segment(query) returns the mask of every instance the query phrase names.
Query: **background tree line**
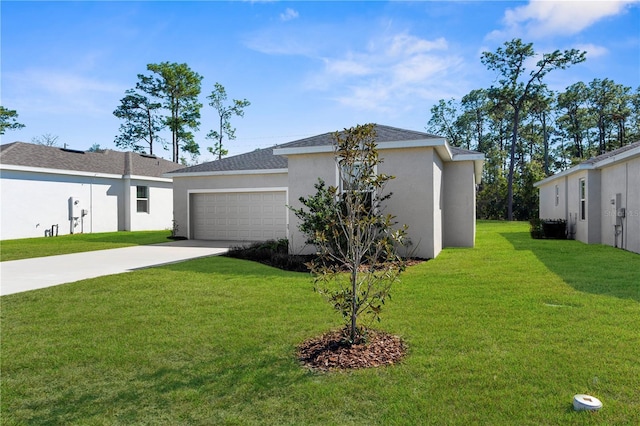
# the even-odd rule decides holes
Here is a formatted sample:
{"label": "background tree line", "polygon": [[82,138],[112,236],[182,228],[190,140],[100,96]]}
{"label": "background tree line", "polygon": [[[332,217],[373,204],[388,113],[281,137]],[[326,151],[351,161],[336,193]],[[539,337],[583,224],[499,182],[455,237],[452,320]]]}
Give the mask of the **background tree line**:
{"label": "background tree line", "polygon": [[[193,132],[198,130],[200,125],[202,104],[198,101],[203,77],[193,70],[186,64],[164,62],[157,64],[148,64],[147,69],[151,74],[137,74],[138,80],[134,88],[128,90],[113,114],[123,121],[114,142],[120,148],[153,154],[154,145],[159,144],[164,148],[172,150],[172,161],[186,163],[186,159],[180,153],[190,155],[194,161],[200,153],[200,146],[195,140]],[[223,146],[224,136],[229,140],[235,139],[235,129],[230,125],[231,116],[244,116],[244,108],[250,105],[250,101],[233,99],[228,105],[226,90],[220,83],[216,83],[209,97],[209,104],[217,111],[216,127],[207,134],[207,138],[214,140],[214,146],[207,149],[219,159],[228,152]],[[166,141],[161,132],[166,129],[172,134],[170,142]]]}
{"label": "background tree line", "polygon": [[[493,52],[484,52],[481,60],[489,70],[498,71],[498,81],[494,87],[474,89],[460,99],[442,99],[430,109],[431,115],[427,128],[429,132],[446,137],[452,146],[481,151],[486,157],[482,183],[479,188],[477,209],[479,218],[521,220],[537,217],[538,207],[538,192],[532,185],[545,177],[561,171],[592,157],[640,140],[640,87],[633,89],[606,78],[572,84],[560,93],[549,90],[543,79],[547,73],[585,60],[585,53],[574,50],[537,55],[530,44],[514,39]],[[541,58],[534,67],[525,68],[533,57]]]}

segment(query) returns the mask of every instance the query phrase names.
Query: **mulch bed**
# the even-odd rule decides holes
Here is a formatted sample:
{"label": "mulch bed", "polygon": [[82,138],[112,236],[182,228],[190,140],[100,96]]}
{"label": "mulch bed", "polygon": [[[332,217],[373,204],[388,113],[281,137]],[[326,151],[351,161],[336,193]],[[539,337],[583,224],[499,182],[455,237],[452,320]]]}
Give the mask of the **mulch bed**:
{"label": "mulch bed", "polygon": [[400,338],[380,331],[369,330],[366,343],[354,344],[349,344],[346,338],[345,329],[330,332],[306,341],[298,347],[298,357],[303,365],[313,370],[326,371],[345,369],[356,369],[376,367],[395,364],[401,361],[406,353],[406,346]]}

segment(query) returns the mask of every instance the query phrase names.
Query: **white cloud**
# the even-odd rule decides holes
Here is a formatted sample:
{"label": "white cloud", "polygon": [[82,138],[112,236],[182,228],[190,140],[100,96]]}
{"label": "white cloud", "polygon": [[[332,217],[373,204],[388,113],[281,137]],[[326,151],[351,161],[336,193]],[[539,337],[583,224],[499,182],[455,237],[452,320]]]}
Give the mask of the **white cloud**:
{"label": "white cloud", "polygon": [[287,8],[284,13],[280,13],[280,19],[283,21],[287,21],[295,19],[299,17],[299,13],[295,10],[290,8]]}
{"label": "white cloud", "polygon": [[638,3],[639,0],[617,0],[595,1],[573,0],[532,0],[526,5],[506,10],[503,19],[504,29],[494,31],[488,35],[488,39],[503,39],[515,36],[535,39],[557,35],[570,35],[578,33],[602,19],[622,13],[633,3]]}
{"label": "white cloud", "polygon": [[[127,88],[120,85],[88,76],[61,71],[57,71],[38,69],[28,69],[21,73],[12,73],[5,76],[7,83],[11,85],[13,95],[26,107],[44,111],[54,114],[66,114],[73,113],[79,116],[109,113],[117,106],[117,102],[123,95]],[[105,99],[110,99],[106,103]]]}
{"label": "white cloud", "polygon": [[312,76],[308,82],[308,89],[326,91],[335,94],[331,97],[342,105],[358,109],[387,112],[403,110],[417,99],[431,99],[434,92],[439,91],[438,87],[444,78],[460,70],[462,58],[449,52],[447,41],[443,38],[432,40],[423,39],[406,33],[401,33],[370,40],[367,47],[357,52],[350,52],[332,57],[323,58],[324,67]]}
{"label": "white cloud", "polygon": [[575,46],[575,48],[587,52],[586,54],[587,58],[595,58],[604,56],[608,54],[609,50],[605,47],[592,44],[580,44]]}
{"label": "white cloud", "polygon": [[[383,31],[360,31],[357,38],[346,40],[335,36],[335,28],[330,25],[313,25],[295,28],[273,27],[250,34],[245,39],[245,46],[265,54],[299,56],[308,59],[308,64],[315,69],[307,73],[303,85],[303,90],[318,92],[344,106],[371,111],[400,111],[421,100],[436,100],[434,93],[441,95],[444,80],[463,74],[462,64],[463,60],[460,54],[451,52],[448,41],[442,37],[431,39],[422,38],[405,31],[390,31],[388,25]],[[453,89],[463,90],[458,81]],[[367,33],[375,35],[367,37]]]}
{"label": "white cloud", "polygon": [[325,67],[325,72],[332,75],[347,76],[361,76],[368,75],[374,72],[368,65],[353,58],[348,58],[346,59],[324,59]]}
{"label": "white cloud", "polygon": [[433,50],[446,50],[448,46],[446,40],[442,37],[432,41],[421,39],[420,38],[403,33],[404,34],[399,34],[392,37],[387,53],[393,56],[417,54],[427,52]]}

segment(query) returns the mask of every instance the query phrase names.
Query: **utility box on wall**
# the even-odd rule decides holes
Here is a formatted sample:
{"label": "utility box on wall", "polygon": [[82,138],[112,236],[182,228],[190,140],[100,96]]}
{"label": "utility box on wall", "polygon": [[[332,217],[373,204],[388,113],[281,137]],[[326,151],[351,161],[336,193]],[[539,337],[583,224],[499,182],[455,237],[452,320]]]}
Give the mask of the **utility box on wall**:
{"label": "utility box on wall", "polygon": [[617,192],[611,201],[612,206],[611,217],[611,224],[615,226],[619,226],[624,218],[626,213],[625,208],[622,204],[622,194]]}
{"label": "utility box on wall", "polygon": [[81,211],[82,211],[79,198],[74,197],[70,197],[69,200],[69,220],[79,219],[81,216]]}

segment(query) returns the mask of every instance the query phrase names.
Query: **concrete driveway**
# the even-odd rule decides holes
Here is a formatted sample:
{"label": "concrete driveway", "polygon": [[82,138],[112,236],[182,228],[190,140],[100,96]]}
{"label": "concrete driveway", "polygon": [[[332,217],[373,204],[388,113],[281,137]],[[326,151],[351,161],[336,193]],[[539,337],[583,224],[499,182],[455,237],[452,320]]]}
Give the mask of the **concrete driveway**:
{"label": "concrete driveway", "polygon": [[241,245],[243,243],[230,241],[222,241],[184,240],[158,244],[137,246],[54,256],[11,261],[0,262],[0,295],[5,295],[43,288],[90,278],[127,272],[139,269],[179,262],[196,258],[218,255],[226,253],[230,247]]}

